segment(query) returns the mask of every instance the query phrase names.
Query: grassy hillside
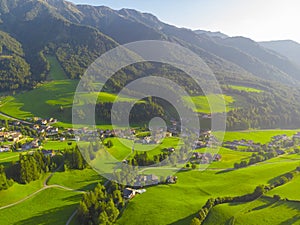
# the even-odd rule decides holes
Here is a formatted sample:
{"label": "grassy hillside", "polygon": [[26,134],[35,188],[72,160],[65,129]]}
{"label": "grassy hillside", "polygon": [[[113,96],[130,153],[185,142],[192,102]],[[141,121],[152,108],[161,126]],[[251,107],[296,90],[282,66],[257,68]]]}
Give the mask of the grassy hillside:
{"label": "grassy hillside", "polygon": [[27,185],[17,184],[19,183],[14,183],[14,185],[7,190],[4,190],[0,192],[0,207],[3,206],[14,203],[24,198],[37,191],[43,187],[43,178],[46,178],[46,175],[39,180],[34,181]]}
{"label": "grassy hillside", "polygon": [[194,103],[196,108],[195,111],[199,113],[211,113],[210,105],[209,104],[208,99],[214,103],[215,108],[215,112],[224,112],[224,109],[222,108],[223,104],[223,100],[224,102],[226,107],[225,111],[227,112],[233,109],[233,104],[235,100],[232,96],[222,95],[224,96],[215,95],[211,95],[207,97],[205,96],[192,96],[194,97],[183,99],[189,104]]}
{"label": "grassy hillside", "polygon": [[300,201],[300,194],[299,190],[300,184],[300,177],[297,177],[290,182],[283,186],[277,188],[273,190],[268,193],[269,196],[278,195],[282,198],[287,198],[291,200],[296,200]]}
{"label": "grassy hillside", "polygon": [[48,75],[47,80],[63,80],[67,79],[67,74],[66,76],[65,72],[59,63],[56,57],[54,56],[47,56],[46,58],[50,65],[50,70]]}
{"label": "grassy hillside", "polygon": [[123,139],[121,141],[117,138],[108,138],[107,141],[110,140],[112,141],[113,145],[111,148],[107,149],[109,153],[113,155],[116,159],[121,160],[125,158],[129,159],[130,158],[136,153],[132,153],[132,146],[134,146],[134,150],[140,152],[138,153],[146,151],[147,152],[149,157],[152,158],[154,154],[155,155],[162,153],[162,150],[166,148],[175,147],[178,149],[182,146],[182,143],[179,143],[180,139],[176,137],[169,137],[171,138],[166,138],[161,142],[163,143],[157,144],[158,145],[152,144],[148,145],[139,143],[135,143],[131,140]]}
{"label": "grassy hillside", "polygon": [[300,224],[300,218],[299,213],[300,207],[300,203],[296,202],[276,201],[270,198],[264,197],[253,202],[240,204],[238,203],[228,204],[224,204],[214,207],[211,211],[206,219],[203,224],[206,225],[237,224],[247,224],[251,225],[258,224]]}
{"label": "grassy hillside", "polygon": [[48,189],[41,192],[33,198],[26,201],[10,208],[5,209],[1,211],[0,224],[49,224],[65,225],[68,219],[76,209],[79,202],[83,194],[63,190],[59,189]]}
{"label": "grassy hillside", "polygon": [[97,184],[98,183],[102,183],[104,179],[92,169],[87,169],[83,170],[74,170],[63,172],[61,172],[55,173],[48,183],[48,185],[53,185],[55,184],[60,185],[74,189],[81,190],[86,190],[84,191],[92,190]]}
{"label": "grassy hillside", "polygon": [[254,142],[258,142],[262,144],[264,144],[271,141],[271,139],[273,136],[285,134],[288,136],[291,136],[300,130],[283,130],[277,129],[279,130],[252,130],[244,131],[230,132],[226,132],[224,137],[224,141],[229,141],[245,139],[246,140],[253,140]]}
{"label": "grassy hillside", "polygon": [[4,165],[13,161],[17,161],[19,158],[19,154],[21,153],[15,152],[3,152],[1,153],[0,154],[0,164],[3,164]]}
{"label": "grassy hillside", "polygon": [[[17,94],[17,95],[3,98],[0,107],[1,112],[16,118],[23,119],[34,116],[42,117],[43,118],[54,117],[65,123],[71,123],[71,108],[73,103],[74,93],[76,90],[78,84],[78,80],[72,80],[66,79],[66,76],[62,68],[54,56],[48,56],[47,58],[50,63],[50,71],[49,76],[50,80],[54,79],[55,80],[42,84],[33,90]],[[103,92],[99,95],[95,92],[93,93],[86,93],[82,94],[82,100],[87,99],[92,96],[98,95],[98,102],[113,102],[117,96],[113,94]],[[120,96],[119,101],[134,101],[134,99],[126,97]]]}
{"label": "grassy hillside", "polygon": [[205,203],[208,198],[222,196],[234,196],[252,192],[257,185],[268,183],[271,179],[295,168],[300,163],[293,161],[292,162],[269,164],[263,164],[229,172],[223,172],[211,170],[207,170],[203,172],[198,171],[178,172],[178,183],[175,185],[165,185],[148,188],[147,192],[133,199],[127,207],[122,216],[116,224],[158,224],[172,224],[176,225],[189,224],[192,218]]}

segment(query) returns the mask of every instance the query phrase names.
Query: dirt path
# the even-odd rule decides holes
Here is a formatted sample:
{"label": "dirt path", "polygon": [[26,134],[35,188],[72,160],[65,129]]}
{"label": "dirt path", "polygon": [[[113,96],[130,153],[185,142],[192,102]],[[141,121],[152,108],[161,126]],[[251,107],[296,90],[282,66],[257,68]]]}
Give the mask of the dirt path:
{"label": "dirt path", "polygon": [[16,120],[23,123],[28,125],[32,125],[33,123],[19,119],[11,116],[2,112],[0,112],[0,115],[4,117],[8,118],[12,120]]}
{"label": "dirt path", "polygon": [[52,177],[63,165],[60,165],[57,169],[48,176],[45,179],[43,183],[43,187],[40,189],[31,194],[24,198],[14,203],[12,203],[8,205],[0,207],[0,211],[1,210],[12,207],[21,203],[35,196],[41,192],[47,189],[53,188],[57,188],[62,189],[68,191],[70,191],[80,193],[85,193],[85,191],[78,190],[67,187],[60,185],[55,184],[53,185],[49,185],[47,184]]}
{"label": "dirt path", "polygon": [[0,161],[2,161],[13,158],[18,158],[20,156],[18,155],[14,155],[16,156],[12,156],[0,159]]}

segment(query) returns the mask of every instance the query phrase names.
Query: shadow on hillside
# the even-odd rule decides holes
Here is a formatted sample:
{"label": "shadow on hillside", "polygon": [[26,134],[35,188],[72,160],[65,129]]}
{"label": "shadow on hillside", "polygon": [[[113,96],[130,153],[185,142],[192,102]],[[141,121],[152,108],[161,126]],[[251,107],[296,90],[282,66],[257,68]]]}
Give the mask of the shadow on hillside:
{"label": "shadow on hillside", "polygon": [[226,169],[216,172],[216,174],[221,174],[231,172],[237,169],[230,168],[228,169]]}
{"label": "shadow on hillside", "polygon": [[252,211],[259,210],[261,210],[269,207],[273,205],[277,202],[277,201],[273,199],[271,200],[266,200],[265,204],[262,205],[254,208],[253,207]]}
{"label": "shadow on hillside", "polygon": [[168,224],[169,225],[179,225],[186,224],[190,224],[192,220],[196,215],[197,214],[193,214],[189,216],[184,218],[172,223]]}
{"label": "shadow on hillside", "polygon": [[[285,175],[289,173],[288,171],[287,173],[279,175],[279,176],[273,178],[268,181],[268,184],[272,184],[279,180],[280,178],[285,176]],[[284,183],[283,185],[285,185]]]}
{"label": "shadow on hillside", "polygon": [[279,225],[290,225],[294,224],[300,220],[300,215],[296,215],[292,218],[290,218],[280,223]]}
{"label": "shadow on hillside", "polygon": [[82,194],[77,194],[77,195],[66,197],[62,199],[63,201],[67,203],[67,202],[70,203],[78,203],[82,198]]}
{"label": "shadow on hillside", "polygon": [[[78,191],[87,191],[94,190],[98,183],[102,183],[99,181],[100,182],[96,181],[92,183],[91,183],[76,189]],[[78,183],[80,183],[79,181]]]}
{"label": "shadow on hillside", "polygon": [[23,220],[21,220],[13,224],[17,225],[31,225],[35,224],[54,225],[52,224],[59,225],[64,225],[72,214],[76,209],[78,207],[78,203],[76,204],[69,205],[67,206],[59,207],[37,213],[33,212],[32,214],[35,215],[31,217]]}

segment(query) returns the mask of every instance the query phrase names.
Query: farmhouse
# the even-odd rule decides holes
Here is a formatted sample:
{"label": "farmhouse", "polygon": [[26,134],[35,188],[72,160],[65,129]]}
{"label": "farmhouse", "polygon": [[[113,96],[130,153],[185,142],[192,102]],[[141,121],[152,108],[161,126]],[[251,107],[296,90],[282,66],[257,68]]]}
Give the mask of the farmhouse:
{"label": "farmhouse", "polygon": [[36,139],[28,143],[26,143],[23,145],[22,146],[22,150],[24,151],[34,148],[39,148],[41,144],[42,143],[38,140],[40,139]]}
{"label": "farmhouse", "polygon": [[166,183],[172,184],[176,183],[178,178],[176,177],[178,176],[168,176],[166,179]]}
{"label": "farmhouse", "polygon": [[165,135],[165,137],[170,138],[168,137],[172,137],[172,133],[170,132],[166,132]]}
{"label": "farmhouse", "polygon": [[46,132],[48,136],[49,134],[49,136],[58,134],[58,128],[53,127],[49,126],[46,128]]}
{"label": "farmhouse", "polygon": [[48,156],[53,157],[55,154],[56,153],[52,150],[42,150],[42,152],[44,156]]}
{"label": "farmhouse", "polygon": [[300,138],[300,132],[297,132],[297,133],[293,135],[293,138]]}
{"label": "farmhouse", "polygon": [[286,153],[282,150],[278,149],[277,148],[276,152],[278,155],[282,155]]}
{"label": "farmhouse", "polygon": [[213,161],[220,161],[222,158],[223,157],[219,154],[214,154],[213,159]]}
{"label": "farmhouse", "polygon": [[132,199],[136,194],[136,191],[135,190],[130,188],[126,188],[123,192],[123,194],[124,198],[128,199]]}
{"label": "farmhouse", "polygon": [[159,179],[156,175],[150,174],[152,175],[138,175],[136,178],[135,186],[140,187],[146,185],[157,185],[159,183]]}
{"label": "farmhouse", "polygon": [[10,147],[8,146],[3,146],[1,147],[0,148],[0,152],[9,152],[10,151]]}
{"label": "farmhouse", "polygon": [[167,150],[170,154],[171,153],[175,152],[175,148],[173,147],[169,147],[171,148],[167,148]]}
{"label": "farmhouse", "polygon": [[196,159],[201,159],[203,155],[203,154],[198,152],[194,152],[193,155]]}
{"label": "farmhouse", "polygon": [[8,140],[8,141],[13,142],[18,142],[22,136],[23,135],[19,132],[10,132],[8,138],[7,136]]}

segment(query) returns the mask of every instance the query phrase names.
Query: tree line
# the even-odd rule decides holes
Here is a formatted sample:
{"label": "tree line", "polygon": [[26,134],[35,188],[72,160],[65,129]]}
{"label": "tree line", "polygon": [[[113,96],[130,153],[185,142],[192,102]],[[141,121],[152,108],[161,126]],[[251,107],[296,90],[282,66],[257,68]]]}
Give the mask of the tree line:
{"label": "tree line", "polygon": [[[226,197],[222,197],[212,198],[208,199],[204,206],[201,209],[198,213],[196,217],[193,218],[190,224],[193,225],[198,225],[202,224],[207,217],[210,210],[214,207],[221,204],[228,203],[237,203],[250,202],[256,200],[267,192],[277,187],[285,184],[291,180],[300,173],[300,167],[297,167],[296,169],[292,171],[282,175],[274,179],[273,180],[271,184],[267,185],[260,185],[255,188],[254,192],[245,195],[233,197],[228,196]],[[273,198],[279,200],[281,199],[277,195]]]}
{"label": "tree line", "polygon": [[[22,184],[26,184],[36,180],[40,179],[41,175],[55,170],[63,165],[62,169],[66,170],[69,169],[77,169],[81,170],[87,167],[87,164],[83,158],[77,146],[70,149],[66,149],[62,152],[55,152],[55,156],[50,156],[50,154],[44,154],[43,151],[37,150],[32,153],[22,154],[19,155],[19,160],[16,162],[12,162],[8,167],[1,171],[3,183],[5,183],[5,180],[9,181],[12,180]],[[4,178],[7,177],[7,179]]]}

